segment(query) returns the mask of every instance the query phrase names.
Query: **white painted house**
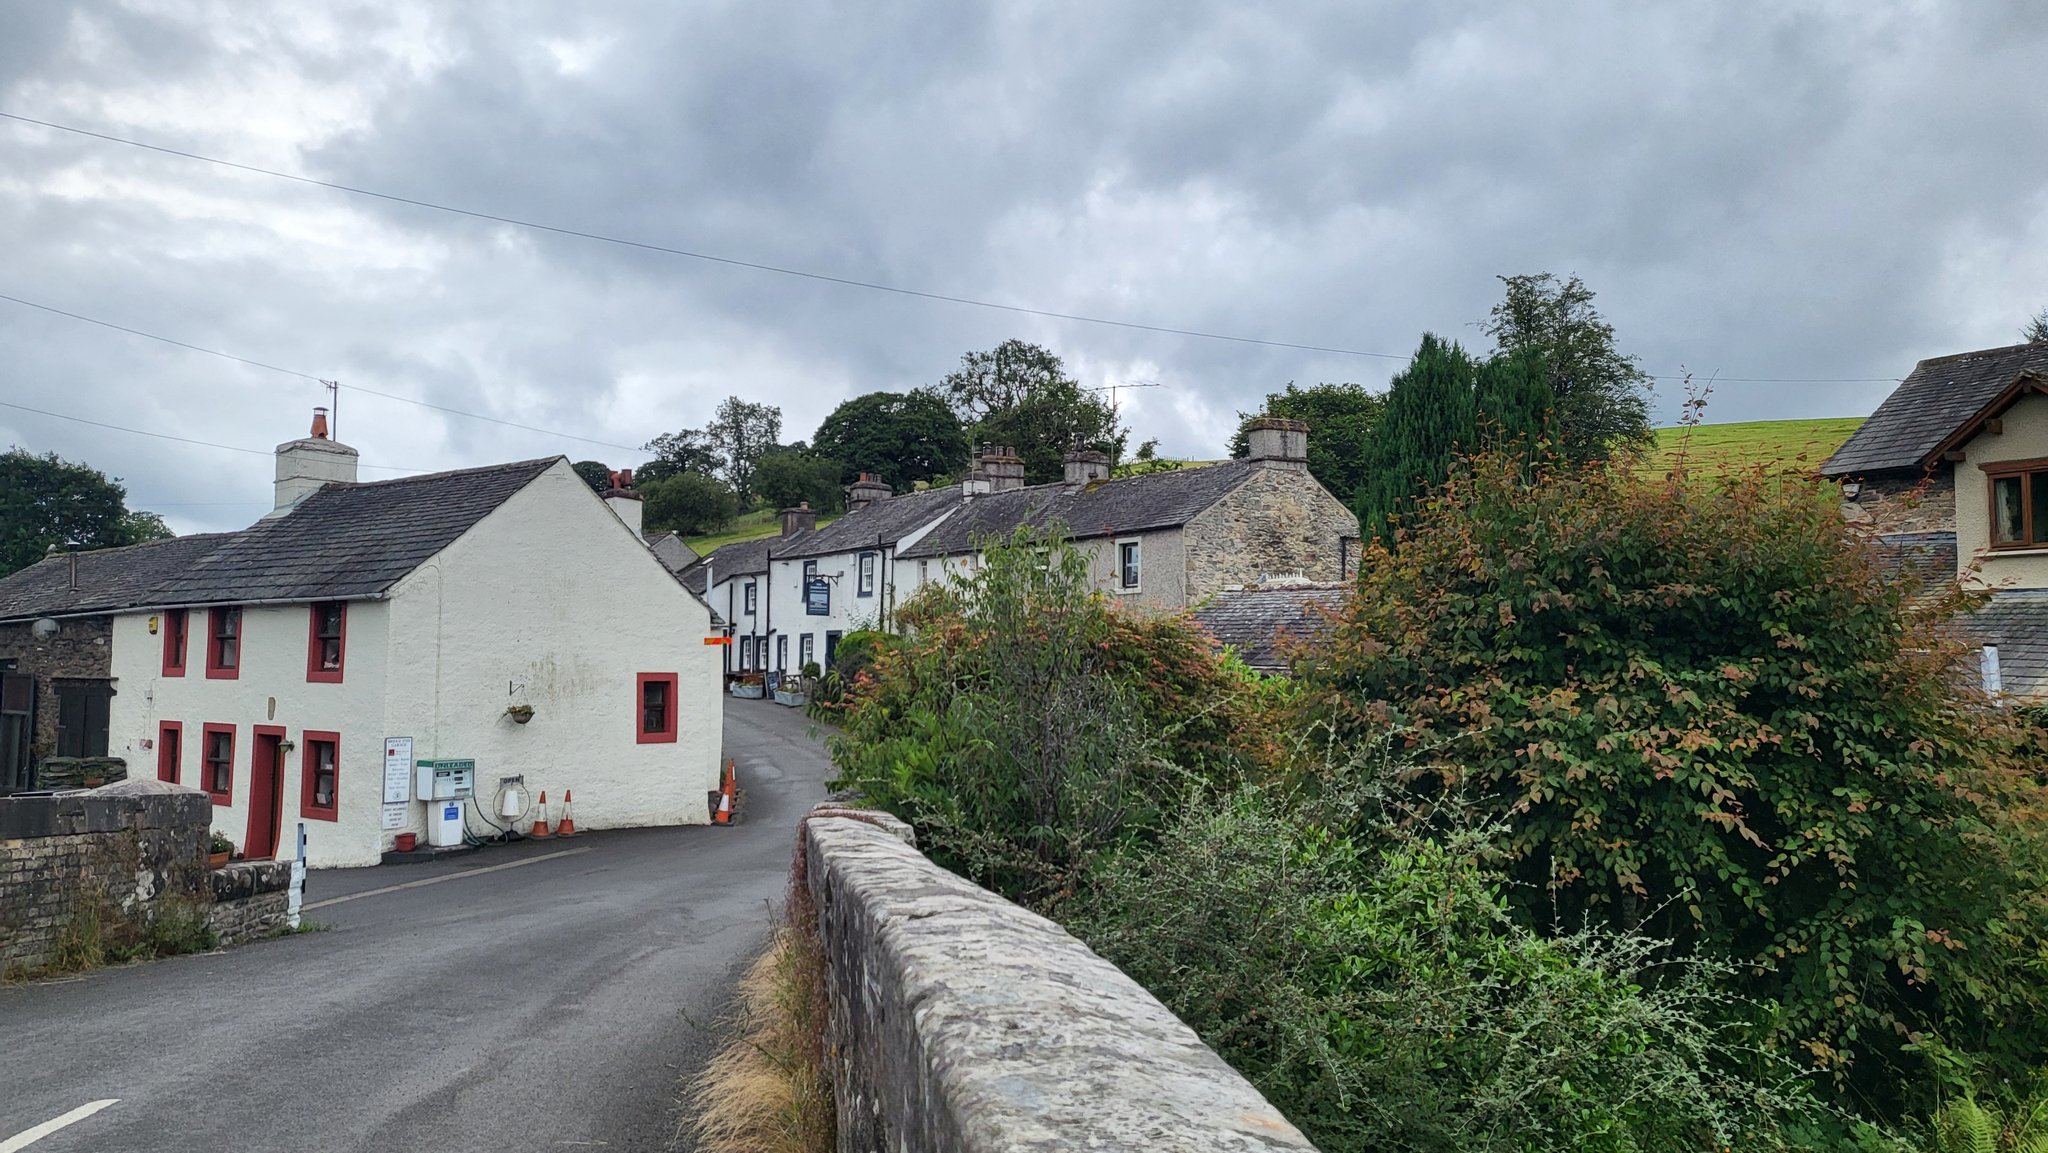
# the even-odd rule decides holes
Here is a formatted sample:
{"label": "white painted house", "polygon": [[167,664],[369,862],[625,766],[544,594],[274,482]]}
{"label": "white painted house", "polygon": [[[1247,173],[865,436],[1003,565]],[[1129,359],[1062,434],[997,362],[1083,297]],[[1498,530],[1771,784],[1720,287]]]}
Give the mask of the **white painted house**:
{"label": "white painted house", "polygon": [[[479,838],[533,819],[531,802],[545,789],[553,817],[571,790],[580,829],[706,822],[718,780],[723,718],[711,613],[639,536],[636,499],[603,500],[560,457],[356,484],[354,451],[327,438],[319,420],[311,437],[279,446],[275,510],[248,530],[87,554],[74,588],[59,557],[0,581],[0,605],[8,618],[112,618],[108,752],[142,772],[202,788],[215,799],[215,826],[253,858],[288,853],[293,829],[303,821],[313,866],[374,864],[403,831],[425,838],[429,807],[386,776],[387,754],[409,743],[412,760],[474,760],[476,797],[462,808],[461,825]],[[505,792],[526,806],[518,818],[499,815]]]}

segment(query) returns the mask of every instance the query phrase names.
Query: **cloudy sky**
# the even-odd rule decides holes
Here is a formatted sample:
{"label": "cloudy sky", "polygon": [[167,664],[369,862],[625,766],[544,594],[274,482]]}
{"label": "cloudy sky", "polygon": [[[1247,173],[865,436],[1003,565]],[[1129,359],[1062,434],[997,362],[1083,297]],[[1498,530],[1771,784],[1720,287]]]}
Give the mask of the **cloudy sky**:
{"label": "cloudy sky", "polygon": [[[238,364],[0,299],[0,403],[257,452],[163,440],[0,406],[0,442],[86,460],[128,480],[132,505],[162,510],[180,530],[240,526],[269,506],[269,447],[302,432],[324,376],[342,381],[338,428],[376,477],[559,452],[629,465],[652,434],[700,422],[729,393],[780,404],[793,440],[849,395],[934,382],[965,352],[1017,336],[1050,345],[1091,385],[1160,381],[1122,396],[1128,423],[1175,455],[1219,455],[1237,413],[1288,380],[1384,382],[1426,329],[1474,344],[1503,272],[1577,272],[1658,385],[1659,420],[1676,417],[1681,374],[1718,375],[1709,420],[1866,414],[1918,357],[2008,343],[2048,297],[2048,6],[2026,0],[1937,3],[1102,3],[468,3],[404,0],[278,5],[0,0],[0,111],[388,194],[726,258],[1078,316],[1390,356],[1349,355],[1083,323],[885,293],[460,217],[0,119],[0,294],[293,370],[299,376]],[[512,422],[453,415],[376,392]]]}

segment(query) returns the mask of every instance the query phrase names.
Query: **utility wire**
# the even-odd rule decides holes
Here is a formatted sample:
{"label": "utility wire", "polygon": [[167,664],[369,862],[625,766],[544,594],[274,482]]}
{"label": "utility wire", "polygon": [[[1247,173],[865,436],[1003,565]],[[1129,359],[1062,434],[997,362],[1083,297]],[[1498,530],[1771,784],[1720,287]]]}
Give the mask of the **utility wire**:
{"label": "utility wire", "polygon": [[[274,450],[258,449],[201,440],[146,430],[132,428],[10,402],[0,401],[2,407],[56,419],[70,421],[99,428],[193,445],[268,457],[274,456]],[[359,467],[402,472],[426,472],[430,470],[378,464],[362,463]]]}
{"label": "utility wire", "polygon": [[[185,349],[327,385],[329,381],[315,375],[193,344],[0,292],[1,300]],[[641,447],[603,441],[454,408],[348,383],[340,383],[341,388],[482,421],[571,440],[634,452],[642,451]]]}
{"label": "utility wire", "polygon": [[[355,195],[554,234],[740,268],[866,290],[990,310],[1124,329],[1267,347],[1409,362],[1413,356],[1235,335],[1099,317],[928,291],[731,257],[532,221],[338,183],[162,146],[2,111],[0,118],[144,150]],[[1863,383],[1896,382],[1898,378],[1825,378],[1719,377],[1722,382],[1769,383]],[[1664,380],[1684,380],[1684,374],[1654,376]]]}

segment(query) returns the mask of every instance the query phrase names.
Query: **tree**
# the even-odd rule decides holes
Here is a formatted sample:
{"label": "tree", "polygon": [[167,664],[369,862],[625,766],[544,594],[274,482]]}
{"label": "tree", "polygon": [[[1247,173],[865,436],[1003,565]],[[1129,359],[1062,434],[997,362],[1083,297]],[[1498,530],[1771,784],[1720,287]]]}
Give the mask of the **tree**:
{"label": "tree", "polygon": [[681,536],[695,536],[715,531],[729,524],[741,509],[737,496],[722,480],[701,472],[690,471],[659,478],[638,486],[641,495],[644,530],[650,533],[672,531]]}
{"label": "tree", "polygon": [[845,492],[840,482],[841,466],[838,461],[809,450],[800,443],[792,446],[778,447],[762,454],[756,464],[753,480],[754,493],[772,508],[792,507],[805,502],[819,512],[834,512],[843,507]]}
{"label": "tree", "polygon": [[132,511],[125,506],[126,491],[121,482],[85,464],[64,461],[54,453],[38,456],[16,447],[0,455],[0,577],[42,560],[49,547],[71,545],[86,549],[113,547],[173,536],[158,514]]}
{"label": "tree", "polygon": [[1368,548],[1355,601],[1297,674],[1304,700],[1342,735],[1378,741],[1390,728],[1421,754],[1417,792],[1464,797],[1501,822],[1521,914],[1537,925],[1635,927],[1738,964],[1743,994],[1775,1007],[1767,1024],[1780,1046],[1877,1101],[1897,1103],[1924,1077],[1930,1045],[1974,1048],[1987,1073],[2014,1078],[2048,1058],[2048,990],[2020,970],[2048,953],[2039,889],[2023,862],[2042,851],[2040,830],[2014,814],[2041,810],[2042,790],[2014,770],[2015,720],[1956,676],[1963,653],[1949,624],[1965,593],[1922,599],[1841,522],[1838,496],[1763,474],[1646,476],[1618,466],[1528,471],[1520,459],[1489,456],[1460,469],[1405,528],[1399,550]]}
{"label": "tree", "polygon": [[909,491],[917,482],[934,480],[965,468],[970,446],[962,422],[944,398],[929,388],[919,388],[906,393],[877,392],[855,397],[839,405],[820,425],[813,439],[814,452],[841,463],[840,483],[851,483],[859,473],[873,473],[899,491]]}
{"label": "tree", "polygon": [[1354,383],[1323,383],[1304,389],[1290,382],[1283,391],[1269,394],[1260,413],[1240,413],[1240,425],[1230,444],[1230,456],[1243,459],[1249,452],[1246,424],[1260,416],[1275,417],[1305,421],[1309,426],[1309,471],[1325,488],[1347,503],[1356,499],[1365,480],[1375,431],[1387,402]]}
{"label": "tree", "polygon": [[1533,353],[1542,357],[1554,404],[1553,436],[1558,452],[1575,464],[1607,457],[1620,450],[1651,443],[1647,393],[1651,380],[1634,358],[1616,350],[1613,329],[1592,306],[1594,294],[1576,275],[1562,282],[1548,273],[1499,277],[1506,287],[1506,297],[1493,308],[1483,330],[1495,340],[1497,354]]}
{"label": "tree", "polygon": [[611,469],[602,462],[594,460],[585,460],[572,463],[572,468],[593,490],[601,494],[611,490]]}
{"label": "tree", "polygon": [[655,458],[636,471],[636,481],[642,484],[650,481],[667,478],[683,472],[696,472],[713,476],[724,468],[724,460],[712,446],[704,431],[684,428],[674,433],[663,434],[654,438],[642,447]]}
{"label": "tree", "polygon": [[2023,340],[2029,343],[2048,342],[2048,308],[2044,308],[2032,316],[2022,330]]}
{"label": "tree", "polygon": [[1474,384],[1478,366],[1459,345],[1426,333],[1409,366],[1393,378],[1364,463],[1364,476],[1355,496],[1362,532],[1391,542],[1394,520],[1411,510],[1417,497],[1445,481],[1457,453],[1471,450],[1477,433]]}
{"label": "tree", "polygon": [[718,406],[711,421],[704,430],[704,439],[722,462],[719,472],[735,492],[743,506],[751,504],[755,496],[752,485],[754,470],[761,455],[777,446],[781,431],[781,411],[775,406],[729,397]]}
{"label": "tree", "polygon": [[1076,447],[1107,452],[1114,460],[1120,457],[1128,434],[1118,426],[1115,411],[1102,399],[1083,390],[1056,354],[1040,346],[1012,339],[991,350],[965,353],[959,367],[942,379],[936,389],[969,427],[971,441],[1012,446],[1025,460],[1027,483],[1038,484],[1062,479],[1064,454]]}

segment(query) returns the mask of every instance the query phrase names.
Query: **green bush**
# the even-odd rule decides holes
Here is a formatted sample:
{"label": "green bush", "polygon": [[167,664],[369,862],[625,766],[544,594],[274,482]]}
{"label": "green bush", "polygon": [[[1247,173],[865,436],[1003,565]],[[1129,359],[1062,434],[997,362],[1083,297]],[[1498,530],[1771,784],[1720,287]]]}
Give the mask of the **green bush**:
{"label": "green bush", "polygon": [[1419,832],[1377,815],[1345,822],[1356,834],[1338,835],[1257,788],[1245,788],[1216,805],[1183,812],[1154,851],[1124,854],[1070,910],[1069,927],[1164,1001],[1325,1150],[1505,1151],[1766,1149],[1778,1147],[1781,1128],[1819,1113],[1789,1066],[1745,1046],[1716,968],[1669,954],[1662,944],[1634,934],[1585,931],[1550,940],[1514,922],[1488,858],[1491,830],[1455,827]]}
{"label": "green bush", "polygon": [[1468,788],[1503,825],[1525,921],[1638,928],[1740,961],[1746,994],[1777,1006],[1770,1023],[1784,1048],[1837,1076],[1850,1096],[1894,1111],[1923,1080],[1918,1055],[1936,1040],[1976,1056],[1990,1076],[2016,1077],[2048,1056],[2039,879],[2026,862],[2040,856],[2039,787],[2009,768],[2015,741],[2008,719],[1956,676],[1957,650],[1939,629],[1959,604],[1953,596],[1916,604],[1911,586],[1886,576],[1842,523],[1832,491],[1757,475],[1647,478],[1599,467],[1527,478],[1519,459],[1476,461],[1432,496],[1393,548],[1370,553],[1355,603],[1304,673],[1303,695],[1343,732],[1362,736],[1403,726],[1425,750],[1417,788]]}

